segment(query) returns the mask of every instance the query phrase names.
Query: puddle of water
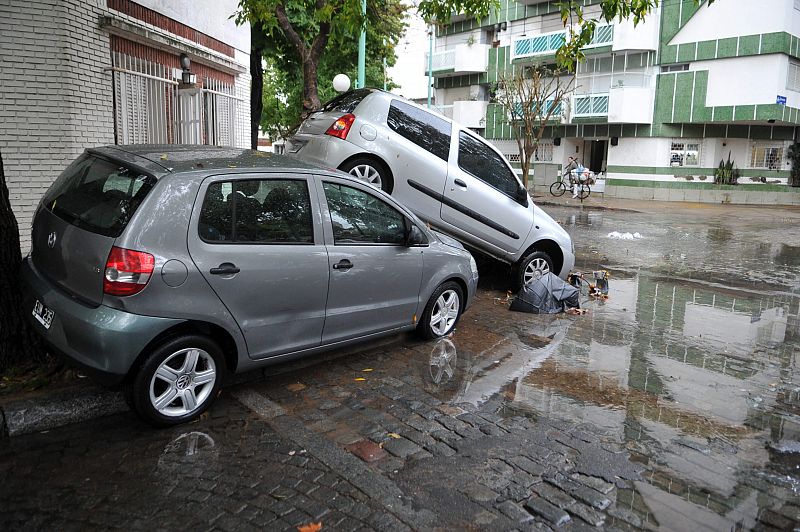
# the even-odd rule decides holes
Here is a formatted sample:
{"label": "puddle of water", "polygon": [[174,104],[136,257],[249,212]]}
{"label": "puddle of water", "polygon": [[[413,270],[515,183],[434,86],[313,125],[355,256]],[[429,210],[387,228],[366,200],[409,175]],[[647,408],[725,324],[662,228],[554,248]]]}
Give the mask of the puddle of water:
{"label": "puddle of water", "polygon": [[455,404],[470,403],[479,407],[499,399],[506,414],[546,415],[584,425],[612,440],[624,443],[635,459],[648,466],[648,476],[631,491],[629,508],[646,524],[683,523],[687,526],[736,529],[754,527],[756,515],[765,510],[792,513],[800,484],[800,453],[793,452],[800,437],[800,372],[797,365],[800,352],[800,299],[790,294],[715,288],[700,281],[688,284],[657,276],[611,271],[611,299],[587,303],[590,315],[579,317],[525,315],[505,311],[506,301],[496,292],[482,292],[470,315],[474,322],[460,328],[454,336],[430,347],[428,382],[439,399]]}

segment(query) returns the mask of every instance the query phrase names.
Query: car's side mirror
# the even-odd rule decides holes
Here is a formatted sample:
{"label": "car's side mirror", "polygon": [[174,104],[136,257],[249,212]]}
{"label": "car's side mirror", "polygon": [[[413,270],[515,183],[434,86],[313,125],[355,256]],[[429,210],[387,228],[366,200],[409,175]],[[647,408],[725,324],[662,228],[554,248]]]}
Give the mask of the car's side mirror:
{"label": "car's side mirror", "polygon": [[423,245],[427,244],[427,239],[422,231],[415,225],[412,223],[406,237],[406,246],[410,247]]}

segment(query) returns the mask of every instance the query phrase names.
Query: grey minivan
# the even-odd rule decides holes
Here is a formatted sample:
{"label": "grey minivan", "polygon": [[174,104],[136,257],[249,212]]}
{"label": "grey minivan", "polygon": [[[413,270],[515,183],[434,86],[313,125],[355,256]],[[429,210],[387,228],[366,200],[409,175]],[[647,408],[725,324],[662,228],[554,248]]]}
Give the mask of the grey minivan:
{"label": "grey minivan", "polygon": [[287,146],[288,153],[309,161],[332,166],[358,177],[391,194],[432,226],[456,238],[471,247],[514,266],[516,284],[520,286],[550,271],[565,279],[574,264],[574,247],[569,234],[545,212],[535,205],[508,162],[497,149],[474,132],[443,116],[393,94],[378,90],[365,88],[350,91],[337,96],[305,120]]}
{"label": "grey minivan", "polygon": [[33,221],[32,251],[21,267],[28,309],[34,327],[55,351],[65,354],[105,383],[121,383],[134,410],[146,421],[164,427],[196,418],[212,403],[227,372],[240,372],[275,362],[414,328],[428,339],[449,334],[475,294],[478,273],[473,258],[458,242],[430,230],[396,200],[351,176],[285,157],[242,149],[193,146],[110,146],[88,150],[68,167],[45,194]]}

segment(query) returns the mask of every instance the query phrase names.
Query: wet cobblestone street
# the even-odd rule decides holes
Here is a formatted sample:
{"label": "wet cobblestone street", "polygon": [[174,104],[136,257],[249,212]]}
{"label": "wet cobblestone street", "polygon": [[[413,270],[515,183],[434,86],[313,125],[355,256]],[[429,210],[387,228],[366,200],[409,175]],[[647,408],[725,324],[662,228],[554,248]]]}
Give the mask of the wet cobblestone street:
{"label": "wet cobblestone street", "polygon": [[[502,267],[481,264],[482,284],[475,302],[449,338],[427,343],[406,335],[264,370],[227,387],[208,414],[198,422],[166,430],[153,430],[128,413],[0,442],[0,527],[4,529],[290,529],[316,521],[331,530],[579,529],[598,526],[620,530],[788,530],[800,528],[800,234],[777,232],[765,208],[741,222],[741,213],[685,212],[650,214],[547,208],[574,236],[581,271],[604,268],[612,272],[608,301],[581,300],[590,313],[583,316],[541,316],[509,312]],[[624,242],[606,237],[612,231],[639,232],[643,238]],[[800,212],[786,211],[796,224]]]}

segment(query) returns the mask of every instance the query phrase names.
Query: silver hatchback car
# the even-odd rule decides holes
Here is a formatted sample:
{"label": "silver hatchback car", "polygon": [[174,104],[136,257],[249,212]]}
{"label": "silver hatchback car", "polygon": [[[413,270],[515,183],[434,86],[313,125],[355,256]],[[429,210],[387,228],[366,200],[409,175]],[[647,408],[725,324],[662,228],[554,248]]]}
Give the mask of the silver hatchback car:
{"label": "silver hatchback car", "polygon": [[226,372],[238,372],[383,335],[416,328],[427,339],[449,334],[475,294],[478,274],[473,257],[454,239],[435,233],[391,197],[347,175],[285,157],[242,149],[193,146],[111,146],[88,150],[63,172],[45,195],[34,217],[31,255],[23,262],[22,273],[31,320],[47,343],[107,383],[122,383],[130,403],[141,417],[156,425],[171,425],[196,418],[213,402]]}
{"label": "silver hatchback car", "polygon": [[569,234],[547,214],[534,204],[513,170],[501,153],[478,135],[443,116],[390,93],[372,89],[358,89],[340,94],[306,119],[288,144],[288,152],[309,161],[332,166],[358,177],[391,194],[432,226],[456,238],[471,247],[514,266],[516,284],[520,286],[550,271],[565,279],[574,264],[574,248]]}

